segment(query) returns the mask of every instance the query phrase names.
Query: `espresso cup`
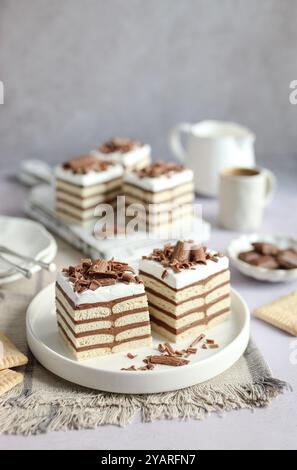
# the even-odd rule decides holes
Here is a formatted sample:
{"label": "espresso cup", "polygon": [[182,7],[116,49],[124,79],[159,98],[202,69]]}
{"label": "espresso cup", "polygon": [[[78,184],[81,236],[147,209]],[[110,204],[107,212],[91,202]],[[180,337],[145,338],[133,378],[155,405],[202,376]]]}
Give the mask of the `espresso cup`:
{"label": "espresso cup", "polygon": [[264,207],[272,200],[274,195],[276,186],[276,179],[272,172],[266,169],[258,168],[242,168],[234,167],[222,170],[220,174],[219,195],[219,222],[223,227],[231,230],[246,231],[252,231],[258,229],[261,224]]}

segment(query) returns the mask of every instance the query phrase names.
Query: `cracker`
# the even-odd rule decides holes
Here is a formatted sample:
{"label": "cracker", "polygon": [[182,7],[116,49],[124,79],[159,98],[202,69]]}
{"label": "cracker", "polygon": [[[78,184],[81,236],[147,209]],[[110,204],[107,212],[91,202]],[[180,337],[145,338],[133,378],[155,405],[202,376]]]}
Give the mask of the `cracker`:
{"label": "cracker", "polygon": [[0,371],[0,396],[7,392],[23,381],[23,375],[20,373],[7,369],[5,370]]}
{"label": "cracker", "polygon": [[291,334],[292,335],[297,336],[297,290],[269,304],[263,306],[259,308],[254,311],[254,315],[259,318],[271,324],[276,327],[281,329]]}
{"label": "cracker", "polygon": [[0,331],[0,370],[21,366],[26,364],[28,361],[27,357],[17,349],[13,343]]}

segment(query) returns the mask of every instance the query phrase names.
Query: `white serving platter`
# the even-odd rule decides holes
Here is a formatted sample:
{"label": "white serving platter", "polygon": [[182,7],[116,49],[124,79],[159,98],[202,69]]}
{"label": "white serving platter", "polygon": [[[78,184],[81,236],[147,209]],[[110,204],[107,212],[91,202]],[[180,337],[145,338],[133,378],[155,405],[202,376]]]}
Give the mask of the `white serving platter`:
{"label": "white serving platter", "polygon": [[[39,223],[28,219],[10,217],[0,215],[0,246],[4,246],[25,256],[40,260],[47,262],[52,262],[55,257],[57,250],[57,246],[55,241],[51,234]],[[18,273],[8,265],[4,261],[0,260],[0,285],[16,281],[22,278],[22,274]],[[10,256],[5,254],[4,257],[16,263],[19,261],[20,266],[31,270],[32,274],[40,270],[40,267],[29,262],[19,260],[15,257]]]}
{"label": "white serving platter", "polygon": [[[92,225],[88,228],[73,224],[69,224],[56,217],[55,208],[55,192],[54,187],[47,185],[38,185],[32,189],[25,205],[25,211],[31,217],[39,221],[51,231],[59,236],[91,258],[103,258],[108,259],[112,257],[125,259],[131,264],[136,264],[141,256],[149,253],[155,248],[159,246],[163,246],[165,241],[168,242],[168,237],[147,237],[140,233],[129,236],[103,240],[98,240],[94,237]],[[172,241],[185,238],[192,239],[198,242],[204,243],[210,239],[210,224],[201,219],[201,217],[197,217],[191,226],[184,225],[177,230],[172,239]]]}
{"label": "white serving platter", "polygon": [[[241,356],[247,347],[250,331],[250,315],[246,303],[236,291],[232,289],[231,299],[232,305],[232,312],[229,320],[213,328],[207,333],[208,337],[213,339],[220,345],[219,349],[200,350],[196,355],[189,356],[190,362],[187,366],[174,367],[159,365],[150,371],[121,371],[121,367],[128,367],[134,363],[137,367],[144,365],[142,359],[151,354],[157,354],[156,349],[157,345],[165,339],[154,334],[152,348],[145,348],[137,350],[137,358],[132,360],[127,358],[126,353],[120,353],[100,358],[94,358],[80,363],[74,359],[59,335],[56,322],[54,285],[50,285],[38,294],[28,308],[26,324],[28,344],[33,354],[44,367],[60,377],[69,381],[86,387],[109,392],[136,394],[156,393],[181,389],[210,379],[220,374],[232,366]],[[190,340],[176,344],[175,348],[181,348],[189,345]]]}
{"label": "white serving platter", "polygon": [[297,249],[297,238],[281,235],[272,235],[255,233],[248,235],[243,235],[236,239],[232,240],[228,248],[228,255],[232,263],[241,273],[245,275],[261,281],[276,282],[289,282],[297,279],[297,269],[283,270],[285,269],[277,269],[273,270],[261,267],[251,265],[243,261],[238,258],[239,254],[244,251],[248,251],[252,249],[251,243],[256,242],[268,242],[274,244],[281,249],[286,249],[290,247]]}

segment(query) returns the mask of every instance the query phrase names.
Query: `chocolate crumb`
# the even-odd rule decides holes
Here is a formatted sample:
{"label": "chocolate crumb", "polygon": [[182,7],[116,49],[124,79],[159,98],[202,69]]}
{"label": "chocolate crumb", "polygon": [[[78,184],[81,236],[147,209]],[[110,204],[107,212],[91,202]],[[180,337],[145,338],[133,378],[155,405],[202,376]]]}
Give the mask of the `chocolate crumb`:
{"label": "chocolate crumb", "polygon": [[190,348],[194,347],[194,346],[200,342],[205,338],[205,334],[200,334],[197,338],[193,340],[189,347]]}
{"label": "chocolate crumb", "polygon": [[122,371],[135,371],[137,370],[135,365],[131,365],[130,367],[126,368],[121,368]]}
{"label": "chocolate crumb", "polygon": [[133,354],[129,352],[128,351],[127,356],[129,359],[133,359],[137,357],[137,355],[133,355]]}
{"label": "chocolate crumb", "polygon": [[166,270],[164,270],[161,277],[163,281],[168,275],[168,271]]}

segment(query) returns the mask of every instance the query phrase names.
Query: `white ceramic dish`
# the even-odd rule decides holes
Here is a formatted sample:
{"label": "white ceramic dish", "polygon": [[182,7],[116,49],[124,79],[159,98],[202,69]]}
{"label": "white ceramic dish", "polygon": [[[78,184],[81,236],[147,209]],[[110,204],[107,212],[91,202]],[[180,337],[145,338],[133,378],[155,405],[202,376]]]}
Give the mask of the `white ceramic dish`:
{"label": "white ceramic dish", "polygon": [[[53,261],[57,251],[57,246],[55,240],[41,224],[27,219],[7,217],[8,216],[0,216],[0,246],[4,246],[24,255],[48,262]],[[0,259],[0,284],[10,283],[22,278],[21,274],[17,273],[4,262]],[[24,261],[20,261],[20,266],[30,269],[32,273],[38,272],[41,268],[29,262]],[[14,262],[18,262],[17,258],[6,255],[3,255]]]}
{"label": "white ceramic dish", "polygon": [[[36,296],[28,308],[26,324],[28,344],[32,352],[42,365],[55,374],[71,382],[91,388],[110,392],[135,394],[154,393],[176,390],[208,380],[223,372],[234,364],[244,352],[248,343],[250,330],[250,316],[247,305],[237,292],[232,289],[232,313],[229,320],[208,331],[208,337],[214,339],[220,345],[220,349],[199,350],[198,354],[191,356],[189,364],[181,367],[157,366],[153,371],[139,371],[135,372],[121,371],[121,367],[127,367],[134,363],[137,367],[143,364],[141,359],[150,354],[156,354],[156,347],[158,343],[165,340],[156,335],[153,339],[153,347],[137,350],[138,357],[132,361],[128,359],[125,353],[110,355],[104,358],[96,358],[81,362],[77,362],[72,356],[60,337],[57,329],[54,300],[54,285],[50,285]],[[190,340],[181,343],[176,347],[180,348],[189,344]]]}
{"label": "white ceramic dish", "polygon": [[292,237],[267,235],[263,234],[252,234],[250,235],[244,235],[232,241],[228,248],[228,254],[232,264],[242,273],[257,280],[273,282],[289,282],[297,279],[297,269],[285,270],[279,269],[275,270],[254,266],[244,262],[238,258],[239,253],[253,249],[252,248],[251,243],[259,241],[263,241],[275,244],[281,249],[285,249],[291,247],[297,249],[297,239]]}

